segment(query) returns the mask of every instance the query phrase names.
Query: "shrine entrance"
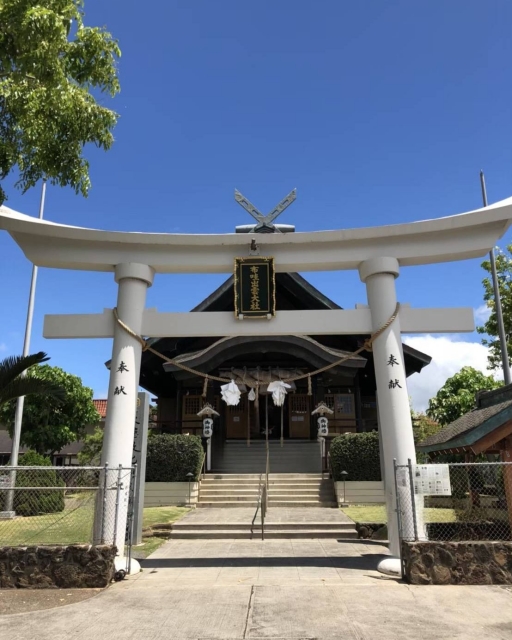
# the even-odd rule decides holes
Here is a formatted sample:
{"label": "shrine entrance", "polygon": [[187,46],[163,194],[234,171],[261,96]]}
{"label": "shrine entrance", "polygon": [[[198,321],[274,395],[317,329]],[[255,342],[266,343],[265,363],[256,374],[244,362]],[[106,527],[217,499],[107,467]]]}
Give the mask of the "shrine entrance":
{"label": "shrine entrance", "polygon": [[[512,224],[512,198],[465,214],[389,226],[316,232],[294,233],[294,227],[274,224],[274,220],[295,198],[294,191],[265,216],[237,191],[234,197],[257,221],[235,234],[164,234],[102,231],[41,221],[1,206],[0,227],[8,231],[32,263],[41,267],[114,273],[118,287],[117,306],[102,313],[46,316],[43,330],[46,338],[113,338],[112,357],[102,462],[114,466],[131,466],[138,385],[146,386],[141,362],[157,340],[165,339],[171,334],[177,340],[207,340],[204,350],[194,356],[199,360],[235,341],[252,341],[259,346],[273,340],[308,353],[305,375],[293,377],[295,381],[308,377],[309,406],[299,399],[288,417],[289,436],[302,430],[302,412],[310,409],[314,393],[319,397],[343,395],[328,389],[338,381],[323,379],[336,362],[352,369],[367,368],[359,377],[359,401],[354,402],[356,425],[363,420],[363,381],[373,379],[377,401],[387,508],[390,551],[396,559],[401,552],[396,517],[397,489],[393,481],[394,460],[400,465],[416,460],[406,380],[409,361],[422,357],[412,350],[408,353],[400,334],[465,332],[474,330],[473,309],[414,309],[397,303],[396,280],[404,267],[484,257]],[[157,273],[232,273],[235,260],[248,266],[236,292],[235,310],[213,309],[203,313],[161,313],[145,308],[147,291]],[[302,308],[275,305],[271,275],[328,270],[357,270],[366,288],[367,303],[348,310],[323,306]],[[124,550],[127,509],[108,508],[106,526],[122,556]],[[364,343],[353,350],[329,343],[332,336]],[[338,421],[350,421],[350,403],[341,401]],[[174,397],[175,422],[183,388],[183,379]],[[168,354],[153,348],[172,367],[172,346]],[[120,504],[128,504],[128,488],[121,489]],[[217,358],[217,367],[227,360],[224,353]],[[195,370],[208,377],[199,361]],[[400,505],[410,505],[410,499],[400,499]],[[371,337],[369,352],[363,341]],[[330,363],[330,367],[318,365],[318,360]],[[394,570],[399,573],[399,562],[393,561]],[[347,357],[337,357],[341,349]]]}

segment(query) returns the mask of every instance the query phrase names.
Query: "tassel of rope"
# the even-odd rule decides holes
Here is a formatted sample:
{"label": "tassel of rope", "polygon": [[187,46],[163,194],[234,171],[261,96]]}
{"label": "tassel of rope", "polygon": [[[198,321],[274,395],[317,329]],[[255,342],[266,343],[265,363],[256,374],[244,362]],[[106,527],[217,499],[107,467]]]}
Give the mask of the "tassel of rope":
{"label": "tassel of rope", "polygon": [[312,396],[312,384],[311,375],[308,375],[308,390],[307,394],[308,396]]}
{"label": "tassel of rope", "polygon": [[202,394],[202,398],[205,399],[207,398],[208,379],[208,375],[206,375],[204,379],[203,389]]}
{"label": "tassel of rope", "polygon": [[259,408],[259,382],[256,383],[255,392],[255,397],[254,404],[255,408]]}

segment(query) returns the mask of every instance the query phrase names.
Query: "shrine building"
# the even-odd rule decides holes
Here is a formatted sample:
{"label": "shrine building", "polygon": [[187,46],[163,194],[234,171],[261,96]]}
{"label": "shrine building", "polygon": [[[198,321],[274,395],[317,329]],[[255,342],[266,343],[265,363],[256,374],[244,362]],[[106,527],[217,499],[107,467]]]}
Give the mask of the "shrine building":
{"label": "shrine building", "polygon": [[[360,348],[369,335],[314,335],[204,337],[188,338],[167,337],[150,340],[151,346],[165,356],[189,368],[214,377],[232,378],[242,392],[238,406],[229,406],[221,400],[220,382],[209,379],[204,397],[204,378],[165,362],[147,350],[142,355],[140,385],[157,398],[158,410],[156,431],[162,433],[203,435],[202,419],[196,415],[208,401],[219,414],[214,421],[211,470],[218,472],[259,472],[263,470],[261,459],[256,460],[258,447],[252,445],[252,451],[243,451],[244,457],[239,466],[233,464],[233,457],[241,457],[242,449],[239,444],[255,445],[264,443],[267,425],[269,440],[289,448],[291,443],[311,443],[310,447],[299,447],[303,454],[285,462],[273,453],[273,472],[293,472],[320,471],[320,461],[315,452],[317,447],[317,419],[310,413],[322,401],[334,411],[329,420],[329,439],[339,434],[374,431],[379,428],[375,373],[372,351],[365,351],[326,371],[291,383],[283,407],[275,406],[266,390],[269,382],[302,376],[328,366]],[[275,273],[274,278],[274,295],[276,312],[283,310],[332,310],[341,308],[297,273]],[[232,275],[218,288],[191,312],[235,312],[235,279]],[[407,376],[419,372],[431,362],[431,357],[403,343],[404,364]]]}

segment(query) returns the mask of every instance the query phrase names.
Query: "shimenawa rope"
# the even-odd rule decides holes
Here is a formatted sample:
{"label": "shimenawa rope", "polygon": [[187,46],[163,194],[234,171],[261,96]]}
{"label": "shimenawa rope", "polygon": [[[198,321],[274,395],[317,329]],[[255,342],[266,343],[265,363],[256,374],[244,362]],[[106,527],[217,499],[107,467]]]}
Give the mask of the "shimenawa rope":
{"label": "shimenawa rope", "polygon": [[[311,372],[301,375],[291,377],[281,380],[284,382],[294,382],[303,379],[308,378],[308,390],[311,389],[311,377],[324,372],[339,365],[364,351],[371,351],[373,342],[385,331],[388,329],[397,317],[400,309],[400,303],[397,302],[394,312],[387,321],[375,332],[369,338],[364,341],[363,345],[353,352],[345,356],[330,364]],[[208,380],[212,380],[225,383],[229,383],[233,379],[214,376],[191,368],[164,355],[150,346],[146,340],[135,332],[119,318],[116,306],[113,310],[115,320],[126,332],[140,342],[143,351],[148,351],[170,364],[187,372],[205,379],[204,386],[208,385]]]}

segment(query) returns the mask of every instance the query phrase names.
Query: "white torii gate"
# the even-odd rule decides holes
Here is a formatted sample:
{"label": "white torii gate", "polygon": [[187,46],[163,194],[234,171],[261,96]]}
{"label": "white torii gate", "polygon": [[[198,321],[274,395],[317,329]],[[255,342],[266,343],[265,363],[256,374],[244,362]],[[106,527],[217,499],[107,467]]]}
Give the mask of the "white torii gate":
{"label": "white torii gate", "polygon": [[[484,257],[512,223],[512,197],[488,207],[459,215],[418,222],[370,228],[287,234],[214,234],[208,235],[113,232],[57,224],[33,218],[0,206],[0,228],[9,232],[31,262],[37,266],[77,270],[113,272],[118,286],[117,308],[120,319],[136,333],[153,337],[176,336],[198,336],[369,333],[381,327],[394,312],[396,304],[395,280],[403,267]],[[156,273],[232,273],[234,257],[248,254],[252,239],[257,243],[261,255],[273,255],[278,272],[358,269],[362,281],[366,284],[369,307],[360,306],[354,310],[279,312],[274,320],[248,323],[237,321],[231,313],[161,313],[145,308],[146,292]],[[400,553],[395,512],[396,504],[393,463],[406,464],[408,459],[416,460],[400,333],[465,332],[474,330],[472,309],[412,309],[404,306],[394,323],[376,339],[373,345],[388,517],[390,552],[397,559]],[[44,336],[50,338],[85,338],[114,337],[102,462],[130,467],[142,345],[115,323],[111,311],[93,315],[45,316]],[[126,511],[120,510],[115,542],[123,555]],[[390,355],[396,360],[391,371],[389,365]],[[399,562],[391,563],[399,574]]]}

